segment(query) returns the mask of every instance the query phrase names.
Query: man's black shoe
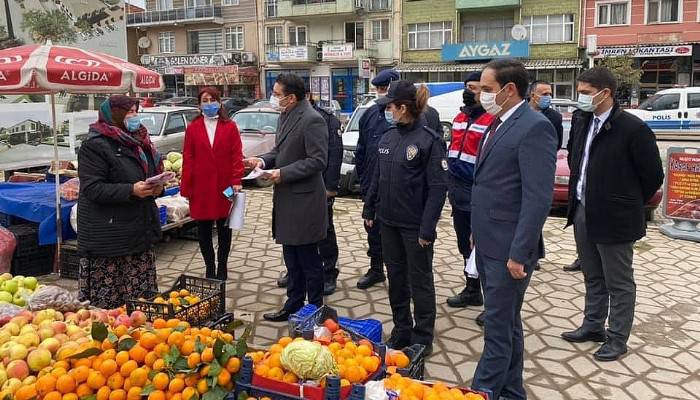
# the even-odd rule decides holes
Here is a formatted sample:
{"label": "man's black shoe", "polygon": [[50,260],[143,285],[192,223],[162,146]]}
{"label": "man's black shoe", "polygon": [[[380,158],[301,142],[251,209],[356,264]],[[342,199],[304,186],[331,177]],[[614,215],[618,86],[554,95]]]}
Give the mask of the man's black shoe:
{"label": "man's black shoe", "polygon": [[281,288],[286,288],[288,284],[288,274],[286,271],[281,277],[277,279],[277,286]]}
{"label": "man's black shoe", "polygon": [[581,263],[580,259],[576,259],[572,264],[564,266],[563,269],[564,271],[568,272],[581,271]]}
{"label": "man's black shoe", "polygon": [[593,332],[588,330],[584,330],[584,328],[579,328],[575,330],[568,332],[562,332],[561,337],[566,341],[574,343],[579,343],[591,341],[592,342],[606,342],[606,336],[605,332]]}
{"label": "man's black shoe", "polygon": [[608,341],[602,345],[599,350],[594,353],[594,358],[598,361],[614,361],[618,359],[627,352],[627,347],[625,344],[614,341]]}
{"label": "man's black shoe", "polygon": [[273,322],[283,322],[287,321],[291,313],[283,309],[282,310],[275,312],[271,313],[267,313],[263,315],[263,318],[268,321]]}
{"label": "man's black shoe", "polygon": [[485,311],[483,311],[476,317],[475,321],[478,326],[483,327],[485,323]]}
{"label": "man's black shoe", "polygon": [[335,279],[324,282],[324,296],[328,296],[333,294],[336,291],[337,287],[337,281]]}
{"label": "man's black shoe", "polygon": [[480,288],[473,289],[467,286],[462,292],[454,296],[448,298],[447,301],[448,306],[456,308],[464,308],[470,306],[483,306],[483,297],[480,291]]}
{"label": "man's black shoe", "polygon": [[411,344],[409,339],[407,338],[401,338],[393,335],[387,340],[386,344],[388,348],[396,350],[400,350],[406,347],[407,347]]}
{"label": "man's black shoe", "polygon": [[541,264],[540,266],[539,260],[534,267],[535,272],[536,271],[539,271],[541,268]]}
{"label": "man's black shoe", "polygon": [[374,285],[379,283],[383,283],[385,279],[385,274],[376,272],[373,270],[369,270],[363,277],[358,280],[357,286],[359,289],[366,290]]}

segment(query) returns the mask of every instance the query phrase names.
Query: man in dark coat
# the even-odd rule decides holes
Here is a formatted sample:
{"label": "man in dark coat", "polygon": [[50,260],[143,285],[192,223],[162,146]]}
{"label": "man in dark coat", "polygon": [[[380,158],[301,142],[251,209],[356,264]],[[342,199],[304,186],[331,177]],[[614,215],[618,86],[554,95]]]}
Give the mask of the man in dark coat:
{"label": "man in dark coat", "polygon": [[318,306],[323,305],[323,266],[318,250],[318,243],[326,237],[328,224],[326,192],[323,179],[328,157],[328,131],[324,120],[305,98],[305,87],[302,79],[292,74],[280,74],[274,86],[271,103],[282,112],[279,119],[275,147],[269,152],[259,157],[243,160],[248,168],[266,168],[265,176],[274,183],[272,231],[276,242],[283,245],[283,254],[289,277],[287,292],[288,299],[280,311],[263,315],[265,319],[274,322],[282,322],[302,307],[307,296],[309,303]]}
{"label": "man in dark coat", "polygon": [[577,330],[562,333],[562,337],[569,342],[605,342],[593,355],[597,361],[614,361],[627,352],[626,344],[633,324],[636,295],[636,286],[632,268],[634,243],[645,235],[646,226],[644,206],[658,190],[663,181],[663,168],[653,132],[642,120],[620,108],[613,98],[618,85],[613,74],[606,67],[595,67],[580,74],[577,80],[578,104],[583,112],[572,127],[572,140],[569,161],[570,171],[568,225],[573,225],[586,291],[583,323]]}
{"label": "man in dark coat", "polygon": [[553,89],[551,83],[541,80],[537,80],[530,85],[529,96],[529,105],[534,111],[541,112],[552,124],[556,130],[558,142],[557,143],[557,149],[561,148],[563,140],[563,132],[562,115],[556,110],[552,106]]}

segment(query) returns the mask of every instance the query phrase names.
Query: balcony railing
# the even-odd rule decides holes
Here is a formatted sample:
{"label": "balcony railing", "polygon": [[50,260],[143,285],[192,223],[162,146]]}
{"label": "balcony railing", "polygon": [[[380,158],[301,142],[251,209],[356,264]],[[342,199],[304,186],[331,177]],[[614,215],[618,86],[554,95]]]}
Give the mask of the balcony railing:
{"label": "balcony railing", "polygon": [[214,22],[222,21],[222,6],[204,6],[202,7],[191,7],[160,11],[148,11],[132,13],[127,14],[127,25],[133,26],[136,25],[153,25],[173,23],[202,22],[200,21],[211,20]]}
{"label": "balcony railing", "polygon": [[276,5],[277,17],[287,18],[294,17],[308,17],[329,15],[336,14],[350,14],[355,12],[358,8],[357,0],[277,0]]}
{"label": "balcony railing", "polygon": [[369,12],[382,12],[391,11],[392,7],[392,0],[357,0],[358,4],[363,8]]}

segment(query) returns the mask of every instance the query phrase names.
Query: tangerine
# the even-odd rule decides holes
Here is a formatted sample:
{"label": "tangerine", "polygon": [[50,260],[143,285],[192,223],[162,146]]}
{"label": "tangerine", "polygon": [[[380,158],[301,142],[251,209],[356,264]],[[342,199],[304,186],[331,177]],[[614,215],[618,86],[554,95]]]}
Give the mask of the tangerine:
{"label": "tangerine", "polygon": [[139,344],[138,343],[132,347],[128,352],[129,352],[130,359],[135,361],[139,364],[143,364],[145,360],[146,355],[148,354],[148,350],[143,347]]}
{"label": "tangerine", "polygon": [[191,400],[195,398],[198,394],[198,392],[194,387],[190,387],[188,386],[183,390],[182,395],[182,399],[185,400]]}
{"label": "tangerine", "polygon": [[188,367],[191,368],[195,368],[201,361],[201,357],[199,353],[195,352],[189,355],[187,359]]}
{"label": "tangerine", "polygon": [[280,353],[284,350],[284,346],[283,346],[279,344],[274,344],[269,348],[270,353]]}
{"label": "tangerine", "polygon": [[144,332],[141,336],[139,340],[139,344],[144,348],[148,350],[150,350],[154,349],[156,345],[160,343],[158,336],[151,332]]}
{"label": "tangerine", "polygon": [[90,373],[90,369],[86,366],[81,365],[73,369],[69,372],[69,375],[71,375],[75,381],[78,384],[86,381]]}
{"label": "tangerine", "polygon": [[205,394],[209,389],[208,385],[205,379],[200,379],[202,380],[199,380],[196,387],[199,394]]}
{"label": "tangerine", "polygon": [[146,355],[146,356],[144,360],[144,364],[150,368],[151,367],[152,367],[156,360],[160,358],[155,352],[151,351]]}
{"label": "tangerine", "polygon": [[95,371],[91,371],[87,379],[87,384],[91,389],[96,390],[97,390],[102,387],[106,384],[107,380],[104,375],[100,372]]}
{"label": "tangerine", "polygon": [[115,390],[124,388],[124,383],[125,379],[124,378],[119,372],[114,373],[108,377],[107,381],[107,385],[110,389]]}
{"label": "tangerine", "polygon": [[44,396],[50,392],[55,391],[57,378],[49,374],[38,378],[35,384],[37,392],[40,398]]}
{"label": "tangerine", "polygon": [[392,356],[392,360],[394,364],[395,365],[399,368],[407,368],[410,363],[410,359],[402,352],[395,352]]}
{"label": "tangerine", "polygon": [[254,373],[262,377],[267,377],[269,373],[270,369],[267,365],[263,364],[260,364],[255,367]]}
{"label": "tangerine", "polygon": [[148,372],[143,368],[136,368],[130,373],[129,377],[131,385],[141,387],[145,386],[148,379]]}
{"label": "tangerine", "polygon": [[220,373],[218,374],[217,381],[219,385],[224,386],[231,382],[231,375],[226,369],[222,369]]}
{"label": "tangerine", "polygon": [[174,393],[180,393],[184,390],[185,386],[185,382],[182,378],[178,378],[176,377],[169,382],[168,388],[169,392]]}
{"label": "tangerine", "polygon": [[142,388],[135,386],[134,386],[127,390],[127,400],[141,400],[141,396]]}
{"label": "tangerine", "polygon": [[159,373],[158,373],[153,377],[152,382],[153,386],[158,390],[165,390],[168,386],[169,382],[169,378],[167,374],[161,372]]}
{"label": "tangerine", "polygon": [[185,339],[183,333],[181,332],[175,331],[170,334],[170,335],[167,340],[168,345],[180,347],[183,343]]}
{"label": "tangerine", "polygon": [[156,336],[160,339],[161,343],[165,343],[172,332],[172,328],[163,328],[156,331]]}
{"label": "tangerine", "polygon": [[180,326],[181,321],[178,319],[172,318],[174,319],[169,319],[166,323],[166,327],[170,328],[174,328],[178,327],[179,324]]}
{"label": "tangerine", "polygon": [[109,350],[105,350],[101,355],[104,361],[109,359],[114,360],[116,356],[117,353],[115,349],[107,349]]}
{"label": "tangerine", "polygon": [[286,372],[283,377],[283,382],[290,383],[294,384],[298,382],[298,378],[294,373],[290,372]]}
{"label": "tangerine", "polygon": [[119,351],[115,356],[115,360],[118,366],[120,367],[130,360],[130,356],[128,351]]}
{"label": "tangerine", "polygon": [[127,396],[127,392],[122,389],[118,389],[113,391],[109,394],[108,400],[126,400]]}
{"label": "tangerine", "polygon": [[76,393],[67,393],[62,396],[62,400],[79,400],[79,398]]}
{"label": "tangerine", "polygon": [[90,396],[93,394],[93,390],[91,389],[87,383],[83,383],[77,386],[75,394],[76,393],[77,394],[79,398]]}
{"label": "tangerine", "polygon": [[94,400],[109,400],[111,393],[112,392],[110,388],[106,386],[104,386],[98,390],[96,394],[96,399]]}
{"label": "tangerine", "polygon": [[194,352],[195,348],[195,341],[191,340],[185,340],[180,347],[180,351],[183,356],[188,356]]}
{"label": "tangerine", "polygon": [[208,347],[202,352],[201,357],[202,361],[206,363],[211,363],[214,359],[214,357],[213,348]]}
{"label": "tangerine", "polygon": [[367,356],[371,356],[373,352],[371,347],[365,344],[361,344],[357,348],[356,354],[361,355],[367,357]]}
{"label": "tangerine", "polygon": [[281,367],[281,354],[279,353],[274,353],[270,355],[270,356],[267,363],[271,368],[276,367]]}
{"label": "tangerine", "polygon": [[268,373],[268,378],[280,381],[283,379],[284,375],[284,371],[279,367],[271,367]]}
{"label": "tangerine", "polygon": [[236,374],[240,369],[241,363],[239,358],[235,357],[231,357],[226,364],[226,369],[232,374]]}
{"label": "tangerine", "polygon": [[153,363],[152,368],[155,371],[160,371],[164,369],[165,368],[165,364],[164,360],[159,358]]}
{"label": "tangerine", "polygon": [[66,369],[61,367],[59,367],[53,369],[50,374],[55,377],[58,378],[61,376],[66,375],[67,373]]}
{"label": "tangerine", "polygon": [[44,395],[42,400],[62,400],[62,395],[60,392],[56,391],[52,391]]}
{"label": "tangerine", "polygon": [[67,374],[63,374],[57,378],[56,385],[56,389],[63,394],[70,393],[74,391],[76,387],[76,383],[73,377]]}
{"label": "tangerine", "polygon": [[130,376],[130,375],[134,370],[138,368],[138,364],[135,360],[130,360],[121,365],[120,370],[121,375],[125,377],[125,378]]}
{"label": "tangerine", "polygon": [[37,391],[35,385],[24,385],[26,386],[21,386],[15,391],[14,396],[14,400],[29,400],[37,397]]}
{"label": "tangerine", "polygon": [[362,381],[362,372],[358,366],[349,366],[348,368],[347,366],[345,373],[345,377],[349,382],[354,383],[358,383]]}
{"label": "tangerine", "polygon": [[159,319],[155,319],[152,324],[154,329],[157,329],[166,328],[167,324],[166,320],[165,320],[161,318],[157,318]]}

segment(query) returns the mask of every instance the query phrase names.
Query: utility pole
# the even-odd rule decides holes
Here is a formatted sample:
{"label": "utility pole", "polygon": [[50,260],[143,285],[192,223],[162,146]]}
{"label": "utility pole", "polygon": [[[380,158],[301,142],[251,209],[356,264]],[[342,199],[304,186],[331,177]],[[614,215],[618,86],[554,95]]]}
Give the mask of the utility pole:
{"label": "utility pole", "polygon": [[6,26],[8,34],[8,38],[11,39],[15,39],[14,30],[13,32],[12,18],[9,4],[10,0],[4,0],[5,11],[6,19]]}

